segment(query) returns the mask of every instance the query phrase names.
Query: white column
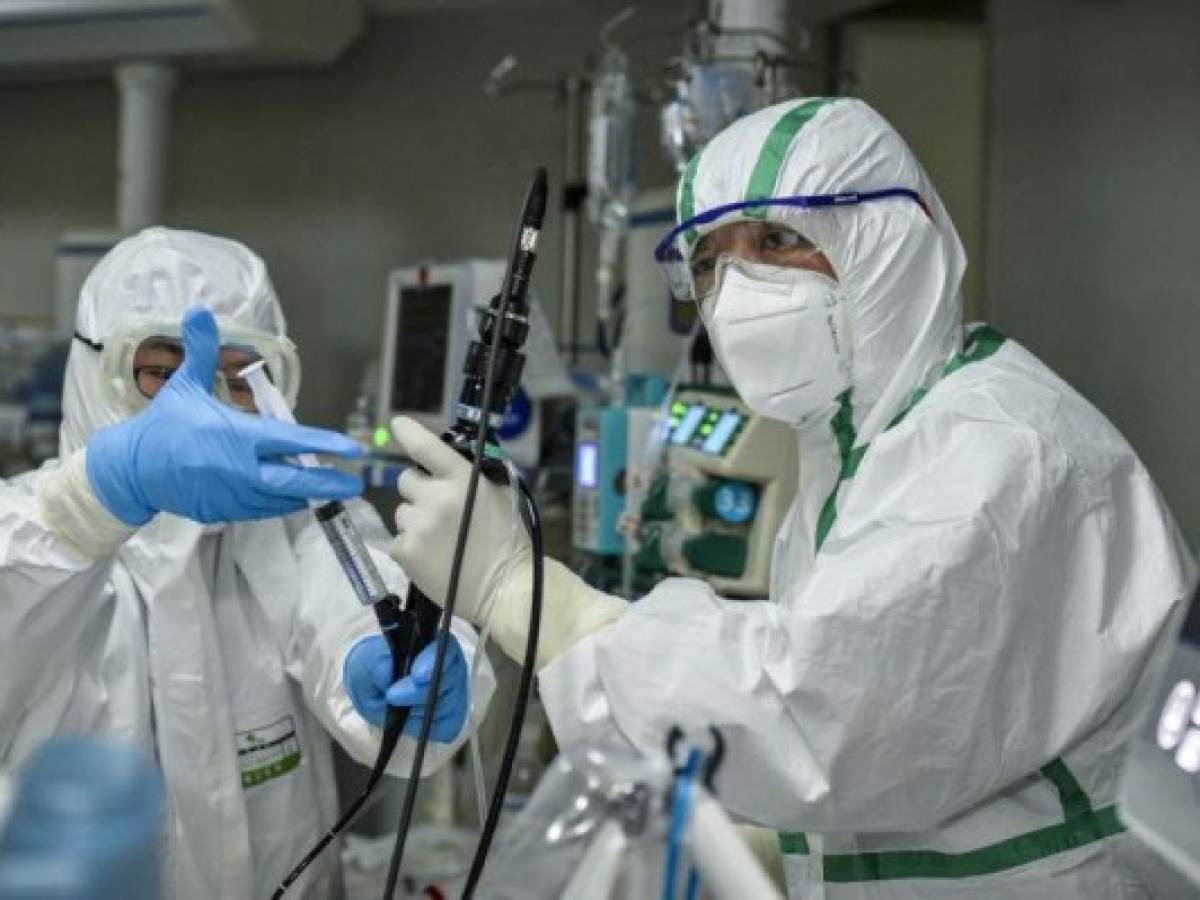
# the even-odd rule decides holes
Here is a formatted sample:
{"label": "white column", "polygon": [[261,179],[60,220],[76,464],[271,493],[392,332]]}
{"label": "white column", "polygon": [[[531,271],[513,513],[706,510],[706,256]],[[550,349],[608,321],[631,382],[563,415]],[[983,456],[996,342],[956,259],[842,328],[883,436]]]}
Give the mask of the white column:
{"label": "white column", "polygon": [[120,231],[131,232],[150,225],[159,224],[164,220],[171,121],[171,96],[177,80],[177,72],[164,63],[123,63],[116,67],[115,77],[120,99],[118,149],[117,224]]}

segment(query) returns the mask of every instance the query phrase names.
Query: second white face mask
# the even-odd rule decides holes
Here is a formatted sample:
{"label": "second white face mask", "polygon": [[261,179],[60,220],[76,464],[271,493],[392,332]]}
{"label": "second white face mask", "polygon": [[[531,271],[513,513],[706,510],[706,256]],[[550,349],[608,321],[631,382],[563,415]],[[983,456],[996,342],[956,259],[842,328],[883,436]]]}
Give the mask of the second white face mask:
{"label": "second white face mask", "polygon": [[838,396],[851,385],[850,361],[842,294],[836,280],[812,270],[755,264],[732,258],[726,261],[718,292],[706,321],[714,350],[745,404],[761,415],[799,426],[831,407]]}

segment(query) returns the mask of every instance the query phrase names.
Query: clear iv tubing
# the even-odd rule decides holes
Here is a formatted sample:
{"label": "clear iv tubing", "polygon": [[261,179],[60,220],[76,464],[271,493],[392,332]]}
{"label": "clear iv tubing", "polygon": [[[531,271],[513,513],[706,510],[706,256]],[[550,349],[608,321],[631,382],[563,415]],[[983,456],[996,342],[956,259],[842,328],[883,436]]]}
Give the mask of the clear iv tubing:
{"label": "clear iv tubing", "polygon": [[[321,502],[311,501],[315,516],[325,536],[361,603],[365,606],[372,606],[389,592],[348,512],[340,501]],[[259,360],[239,372],[239,376],[248,382],[260,413],[266,417],[294,424],[295,420],[285,399],[266,374],[263,361]],[[311,453],[299,454],[299,463],[306,468],[319,467],[318,459]]]}
{"label": "clear iv tubing", "polygon": [[[680,356],[656,418],[647,436],[640,462],[642,472],[632,481],[628,489],[626,510],[631,515],[640,517],[641,506],[646,486],[639,481],[654,472],[662,458],[669,429],[670,408],[674,397],[687,372],[690,350],[701,329],[701,321],[697,319],[681,350]],[[630,535],[625,535],[622,557],[622,596],[629,601],[633,599],[634,556],[633,541]]]}

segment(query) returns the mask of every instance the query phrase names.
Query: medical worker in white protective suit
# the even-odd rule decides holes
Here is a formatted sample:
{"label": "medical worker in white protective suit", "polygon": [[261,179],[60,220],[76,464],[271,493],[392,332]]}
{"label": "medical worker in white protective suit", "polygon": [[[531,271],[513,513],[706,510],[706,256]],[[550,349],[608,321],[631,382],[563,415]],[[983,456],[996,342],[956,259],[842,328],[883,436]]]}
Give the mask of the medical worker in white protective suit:
{"label": "medical worker in white protective suit", "polygon": [[[734,815],[778,831],[791,895],[836,898],[1118,898],[1170,895],[1139,869],[1144,859],[1113,808],[1123,747],[1133,730],[1149,662],[1193,576],[1192,561],[1153,482],[1121,435],[1086,401],[1019,345],[988,328],[964,332],[958,292],[966,261],[958,236],[930,182],[902,140],[868,105],[853,99],[812,99],[775,105],[732,124],[690,162],[678,191],[679,226],[658,251],[680,291],[698,300],[718,357],[743,399],[759,413],[794,424],[799,434],[799,496],[777,540],[769,602],[731,602],[696,580],[669,579],[632,606],[591,589],[563,566],[548,560],[539,685],[559,744],[614,738],[653,753],[672,723],[719,726],[729,745],[716,789]],[[397,422],[397,435],[430,474],[404,473],[396,555],[415,582],[436,599],[445,595],[446,563],[422,548],[450,545],[467,471],[461,461],[409,421]],[[528,609],[528,563],[504,579],[488,531],[506,527],[508,500],[496,489],[481,494],[457,610],[470,621],[491,623],[493,636],[510,655],[519,656]]]}
{"label": "medical worker in white protective suit", "polygon": [[[339,813],[328,740],[331,734],[362,764],[374,762],[385,697],[391,697],[374,614],[359,605],[305,503],[310,498],[352,496],[362,490],[359,479],[330,469],[300,470],[281,456],[309,449],[351,456],[355,447],[342,436],[247,415],[254,400],[237,374],[250,358],[262,357],[275,384],[294,402],[300,372],[278,301],[261,260],[239,243],[195,233],[155,228],[122,242],[98,264],[83,288],[67,370],[60,459],[0,487],[0,767],[18,766],[54,733],[88,733],[135,741],[158,760],[166,777],[169,799],[164,884],[172,898],[265,898],[333,822]],[[439,695],[429,769],[447,757],[469,731],[463,656],[473,654],[473,631],[460,623],[448,678],[457,688]],[[316,898],[341,896],[337,847],[325,852],[288,894]],[[407,579],[383,551],[389,535],[365,502],[347,501],[390,584],[404,590]],[[491,672],[480,672],[472,699],[478,716],[491,693]],[[392,762],[393,772],[407,775],[412,741],[405,738]],[[392,686],[414,700],[412,678]],[[409,720],[424,713],[418,701]]]}

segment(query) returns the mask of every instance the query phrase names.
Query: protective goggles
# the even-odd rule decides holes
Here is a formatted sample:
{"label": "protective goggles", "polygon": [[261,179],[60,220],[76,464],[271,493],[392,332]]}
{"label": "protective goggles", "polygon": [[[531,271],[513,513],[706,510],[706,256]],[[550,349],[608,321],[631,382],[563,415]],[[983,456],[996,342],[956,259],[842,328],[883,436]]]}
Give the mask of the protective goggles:
{"label": "protective goggles", "polygon": [[665,235],[654,250],[654,257],[663,274],[672,297],[679,301],[700,303],[713,291],[714,279],[706,267],[701,271],[693,271],[692,252],[707,227],[725,218],[735,216],[740,220],[779,221],[803,232],[803,227],[794,214],[798,211],[818,211],[834,207],[851,206],[874,201],[897,198],[908,199],[924,207],[919,195],[911,189],[897,187],[874,191],[770,198],[740,201],[713,207],[682,222]]}
{"label": "protective goggles", "polygon": [[[85,342],[100,352],[101,386],[107,400],[131,411],[144,407],[184,361],[180,320],[145,321],[119,331],[100,344]],[[218,316],[217,320],[221,341],[217,372],[214,381],[214,394],[227,403],[246,409],[254,409],[248,385],[237,374],[244,366],[262,359],[269,376],[291,406],[295,405],[300,383],[300,363],[294,346],[288,338],[237,324]]]}

